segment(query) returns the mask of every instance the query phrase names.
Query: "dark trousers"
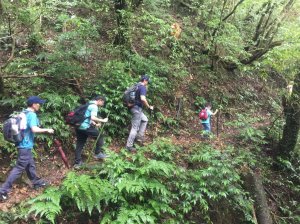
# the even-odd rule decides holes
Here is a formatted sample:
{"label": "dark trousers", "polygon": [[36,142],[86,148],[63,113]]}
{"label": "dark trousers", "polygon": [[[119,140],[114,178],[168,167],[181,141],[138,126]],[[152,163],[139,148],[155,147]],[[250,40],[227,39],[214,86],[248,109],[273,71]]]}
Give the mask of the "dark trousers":
{"label": "dark trousers", "polygon": [[35,163],[33,159],[32,153],[30,149],[19,149],[18,157],[17,162],[15,166],[11,171],[5,182],[3,184],[0,189],[0,193],[7,193],[11,190],[12,186],[16,179],[20,177],[24,170],[25,170],[27,175],[29,179],[32,183],[34,185],[38,185],[39,183],[43,181],[36,175],[36,170]]}
{"label": "dark trousers", "polygon": [[[81,161],[81,156],[83,148],[88,138],[88,137],[97,138],[99,134],[99,130],[94,127],[91,127],[85,130],[76,129],[76,134],[77,140],[75,154],[75,164],[79,164]],[[102,148],[104,144],[104,141],[103,136],[99,136],[97,143],[96,141],[95,154],[102,152]]]}

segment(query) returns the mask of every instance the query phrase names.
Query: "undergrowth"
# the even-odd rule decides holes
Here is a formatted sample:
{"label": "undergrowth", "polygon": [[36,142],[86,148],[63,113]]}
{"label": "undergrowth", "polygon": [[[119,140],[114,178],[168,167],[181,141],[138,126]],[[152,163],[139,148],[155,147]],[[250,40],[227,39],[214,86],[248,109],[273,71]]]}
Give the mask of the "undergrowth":
{"label": "undergrowth", "polygon": [[[54,223],[58,222],[62,217],[69,218],[61,212],[72,210],[73,216],[69,220],[76,220],[76,212],[74,212],[74,204],[79,212],[87,212],[87,219],[96,220],[97,223],[197,223],[214,223],[215,217],[224,218],[229,214],[240,214],[234,219],[252,223],[251,208],[252,202],[247,193],[243,189],[239,168],[246,163],[247,156],[232,147],[221,152],[208,145],[197,144],[186,153],[166,139],[157,139],[153,144],[139,149],[137,154],[133,155],[124,150],[118,154],[114,153],[102,164],[86,166],[83,172],[70,172],[59,188],[49,188],[42,194],[24,204],[24,216],[28,219],[34,215]],[[222,211],[224,207],[228,209]]]}

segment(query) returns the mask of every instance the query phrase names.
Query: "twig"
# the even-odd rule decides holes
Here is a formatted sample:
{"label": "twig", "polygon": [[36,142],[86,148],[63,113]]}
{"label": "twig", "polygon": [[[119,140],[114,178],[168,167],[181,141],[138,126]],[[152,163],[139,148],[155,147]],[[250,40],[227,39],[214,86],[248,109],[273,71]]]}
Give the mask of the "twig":
{"label": "twig", "polygon": [[[91,149],[94,149],[95,148],[100,137],[102,133],[104,127],[106,123],[103,123],[103,124],[99,130],[99,133],[94,144],[93,148]],[[91,158],[91,154],[93,153],[90,153],[87,160],[87,162],[88,164]],[[110,111],[107,116],[108,117],[110,113]]]}

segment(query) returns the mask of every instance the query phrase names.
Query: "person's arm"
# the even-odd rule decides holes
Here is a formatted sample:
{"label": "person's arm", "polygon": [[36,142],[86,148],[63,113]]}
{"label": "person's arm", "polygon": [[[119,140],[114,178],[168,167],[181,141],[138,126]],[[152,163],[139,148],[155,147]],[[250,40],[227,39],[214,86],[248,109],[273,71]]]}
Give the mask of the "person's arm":
{"label": "person's arm", "polygon": [[139,96],[141,97],[141,100],[146,107],[152,110],[153,110],[153,106],[150,106],[145,96],[143,95]]}
{"label": "person's arm", "polygon": [[218,109],[215,109],[217,110],[213,113],[212,114],[212,115],[216,115],[218,113]]}
{"label": "person's arm", "polygon": [[49,128],[41,128],[37,126],[32,126],[34,127],[31,127],[32,132],[35,133],[46,133],[53,134],[54,132],[55,131],[51,128],[47,129]]}
{"label": "person's arm", "polygon": [[91,105],[90,109],[91,111],[91,121],[97,124],[101,122],[104,123],[106,123],[108,120],[108,118],[104,118],[104,119],[97,117],[98,113],[98,109],[97,105]]}
{"label": "person's arm", "polygon": [[40,128],[39,125],[39,121],[35,113],[30,113],[27,118],[28,126],[34,134],[35,133],[46,133],[53,134],[54,132],[55,131],[51,128]]}
{"label": "person's arm", "polygon": [[108,122],[108,118],[103,118],[105,119],[99,118],[96,116],[92,115],[91,118],[91,120],[97,123],[101,123],[100,122],[104,123]]}

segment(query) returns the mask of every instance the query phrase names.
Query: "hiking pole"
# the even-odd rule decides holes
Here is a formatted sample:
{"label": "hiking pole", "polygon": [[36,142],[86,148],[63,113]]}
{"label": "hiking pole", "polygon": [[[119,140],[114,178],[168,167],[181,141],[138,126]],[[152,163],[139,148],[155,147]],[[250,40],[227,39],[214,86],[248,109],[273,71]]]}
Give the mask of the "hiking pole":
{"label": "hiking pole", "polygon": [[[99,133],[94,144],[92,149],[96,149],[95,148],[100,137],[102,133],[104,127],[106,123],[103,123],[99,129]],[[90,160],[91,158],[91,153],[90,153],[87,160],[87,164]],[[109,117],[110,111],[107,116],[107,119]]]}
{"label": "hiking pole", "polygon": [[219,137],[219,123],[220,113],[219,111],[217,118],[217,137]]}

